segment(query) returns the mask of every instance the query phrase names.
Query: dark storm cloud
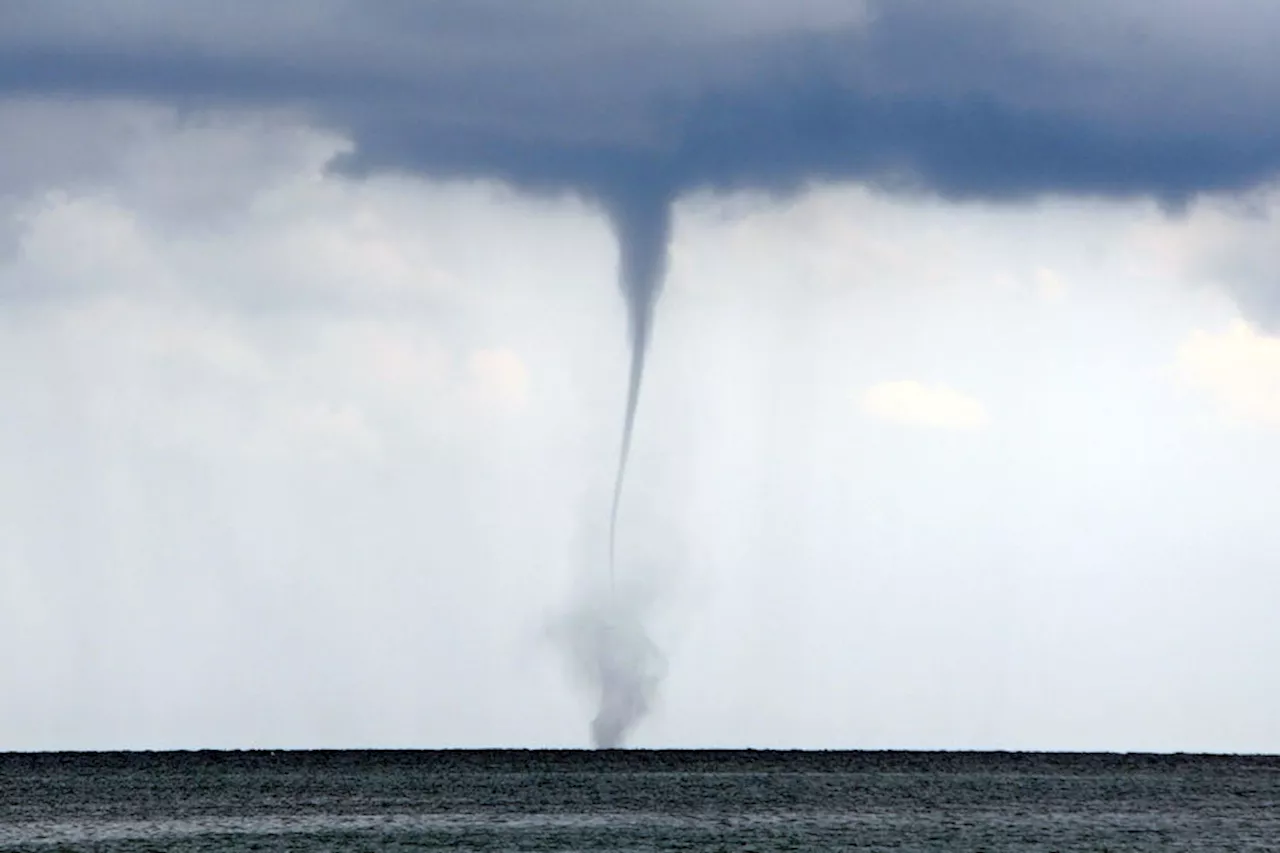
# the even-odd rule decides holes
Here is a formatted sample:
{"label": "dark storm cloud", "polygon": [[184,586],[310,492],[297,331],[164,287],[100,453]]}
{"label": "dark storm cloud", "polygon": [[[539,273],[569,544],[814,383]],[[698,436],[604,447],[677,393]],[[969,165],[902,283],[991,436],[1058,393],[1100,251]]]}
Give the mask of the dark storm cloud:
{"label": "dark storm cloud", "polygon": [[9,3],[0,13],[0,87],[11,93],[139,96],[189,105],[232,102],[296,104],[351,135],[358,145],[346,168],[407,170],[434,175],[496,178],[524,188],[574,191],[616,202],[638,190],[674,195],[699,188],[784,190],[821,180],[860,180],[960,197],[1014,198],[1048,192],[1187,198],[1199,191],[1243,188],[1272,176],[1280,162],[1280,120],[1273,108],[1280,68],[1268,48],[1280,38],[1280,15],[1271,3],[1237,0],[1216,4],[1133,2],[1048,4],[986,0],[885,0],[865,7],[833,0],[792,5],[723,2],[603,4],[579,0],[432,2],[393,0],[261,4],[121,2]]}
{"label": "dark storm cloud", "polygon": [[959,199],[1020,199],[1048,193],[1154,197],[1175,207],[1203,191],[1232,191],[1265,182],[1280,169],[1280,4],[1265,0],[1076,0],[1064,4],[1017,0],[799,0],[650,0],[623,4],[573,0],[282,0],[272,3],[146,0],[19,0],[0,5],[0,94],[139,97],[194,108],[212,105],[296,107],[353,138],[356,150],[336,166],[349,171],[402,170],[434,176],[497,179],[526,190],[575,193],[597,200],[609,211],[622,241],[660,228],[653,210],[689,191],[751,189],[783,193],[819,181],[848,180]]}

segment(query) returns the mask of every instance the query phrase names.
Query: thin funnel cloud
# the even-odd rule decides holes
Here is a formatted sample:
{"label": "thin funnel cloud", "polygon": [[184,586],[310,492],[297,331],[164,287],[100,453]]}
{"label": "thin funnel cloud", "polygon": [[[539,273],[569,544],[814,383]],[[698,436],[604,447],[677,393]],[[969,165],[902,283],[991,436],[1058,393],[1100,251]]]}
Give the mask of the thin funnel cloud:
{"label": "thin funnel cloud", "polygon": [[630,361],[622,433],[610,515],[609,538],[609,567],[611,584],[616,580],[616,546],[618,519],[648,349],[651,338],[655,311],[666,271],[671,216],[669,199],[658,193],[635,195],[615,203],[609,209],[619,247],[619,282],[626,305]]}

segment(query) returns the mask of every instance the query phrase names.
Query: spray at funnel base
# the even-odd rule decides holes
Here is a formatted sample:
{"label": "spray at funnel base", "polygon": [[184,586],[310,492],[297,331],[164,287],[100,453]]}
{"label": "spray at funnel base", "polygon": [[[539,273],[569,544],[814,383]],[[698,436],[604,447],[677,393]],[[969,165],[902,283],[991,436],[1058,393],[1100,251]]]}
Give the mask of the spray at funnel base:
{"label": "spray at funnel base", "polygon": [[576,674],[593,692],[598,703],[596,713],[591,723],[591,741],[596,748],[610,749],[622,747],[627,735],[649,710],[665,670],[665,661],[658,647],[650,640],[645,625],[646,601],[633,590],[615,587],[609,591],[599,590],[581,599],[560,625],[558,633]]}

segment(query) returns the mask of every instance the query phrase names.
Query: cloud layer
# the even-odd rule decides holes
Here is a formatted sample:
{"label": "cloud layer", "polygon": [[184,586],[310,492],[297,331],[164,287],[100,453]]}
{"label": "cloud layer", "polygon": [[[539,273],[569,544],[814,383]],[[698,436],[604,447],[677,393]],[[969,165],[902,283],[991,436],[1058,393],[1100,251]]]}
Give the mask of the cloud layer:
{"label": "cloud layer", "polygon": [[[824,182],[859,182],[898,192],[935,194],[949,199],[1022,200],[1048,194],[1154,198],[1175,210],[1203,193],[1235,193],[1268,183],[1280,168],[1280,71],[1280,8],[1265,0],[1225,0],[1209,10],[1194,0],[1087,0],[1067,5],[1003,0],[804,0],[796,3],[648,0],[620,7],[570,0],[447,2],[394,0],[252,3],[67,2],[56,5],[24,0],[0,9],[0,97],[146,99],[188,109],[291,110],[351,141],[351,149],[331,165],[353,174],[404,171],[435,177],[495,180],[534,193],[575,194],[604,208],[628,256],[662,230],[664,211],[674,199],[699,191],[787,193]],[[1237,295],[1258,320],[1271,324],[1280,312],[1273,275],[1238,284]],[[652,307],[652,294],[630,293],[633,327]]]}
{"label": "cloud layer", "polygon": [[988,424],[989,417],[981,402],[953,389],[941,386],[930,386],[911,379],[878,383],[867,390],[862,397],[862,409],[870,415],[890,422],[933,429],[964,430],[980,429]]}
{"label": "cloud layer", "polygon": [[762,3],[650,1],[619,8],[570,0],[472,2],[332,1],[320,4],[126,3],[9,3],[0,17],[0,91],[12,94],[127,95],[192,105],[217,103],[297,106],[353,136],[357,147],[348,167],[498,178],[519,186],[625,200],[640,189],[675,195],[700,188],[785,190],[817,180],[861,180],[964,197],[1008,198],[1047,192],[1154,195],[1177,201],[1203,190],[1243,188],[1272,176],[1280,162],[1280,120],[1269,107],[1280,90],[1280,63],[1270,48],[1280,36],[1280,11],[1263,0],[1227,0],[1206,13],[1201,3],[1142,0],[1045,5],[1003,0],[871,0],[867,3],[809,0],[778,9]]}

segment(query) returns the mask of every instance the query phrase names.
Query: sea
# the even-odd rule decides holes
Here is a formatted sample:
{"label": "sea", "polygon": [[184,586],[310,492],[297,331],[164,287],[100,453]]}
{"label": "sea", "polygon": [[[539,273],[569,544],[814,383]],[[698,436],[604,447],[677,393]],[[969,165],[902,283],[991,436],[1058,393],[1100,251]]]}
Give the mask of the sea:
{"label": "sea", "polygon": [[0,849],[10,851],[608,851],[988,851],[1280,851],[1280,757],[1203,755],[748,751],[298,751],[0,754]]}

